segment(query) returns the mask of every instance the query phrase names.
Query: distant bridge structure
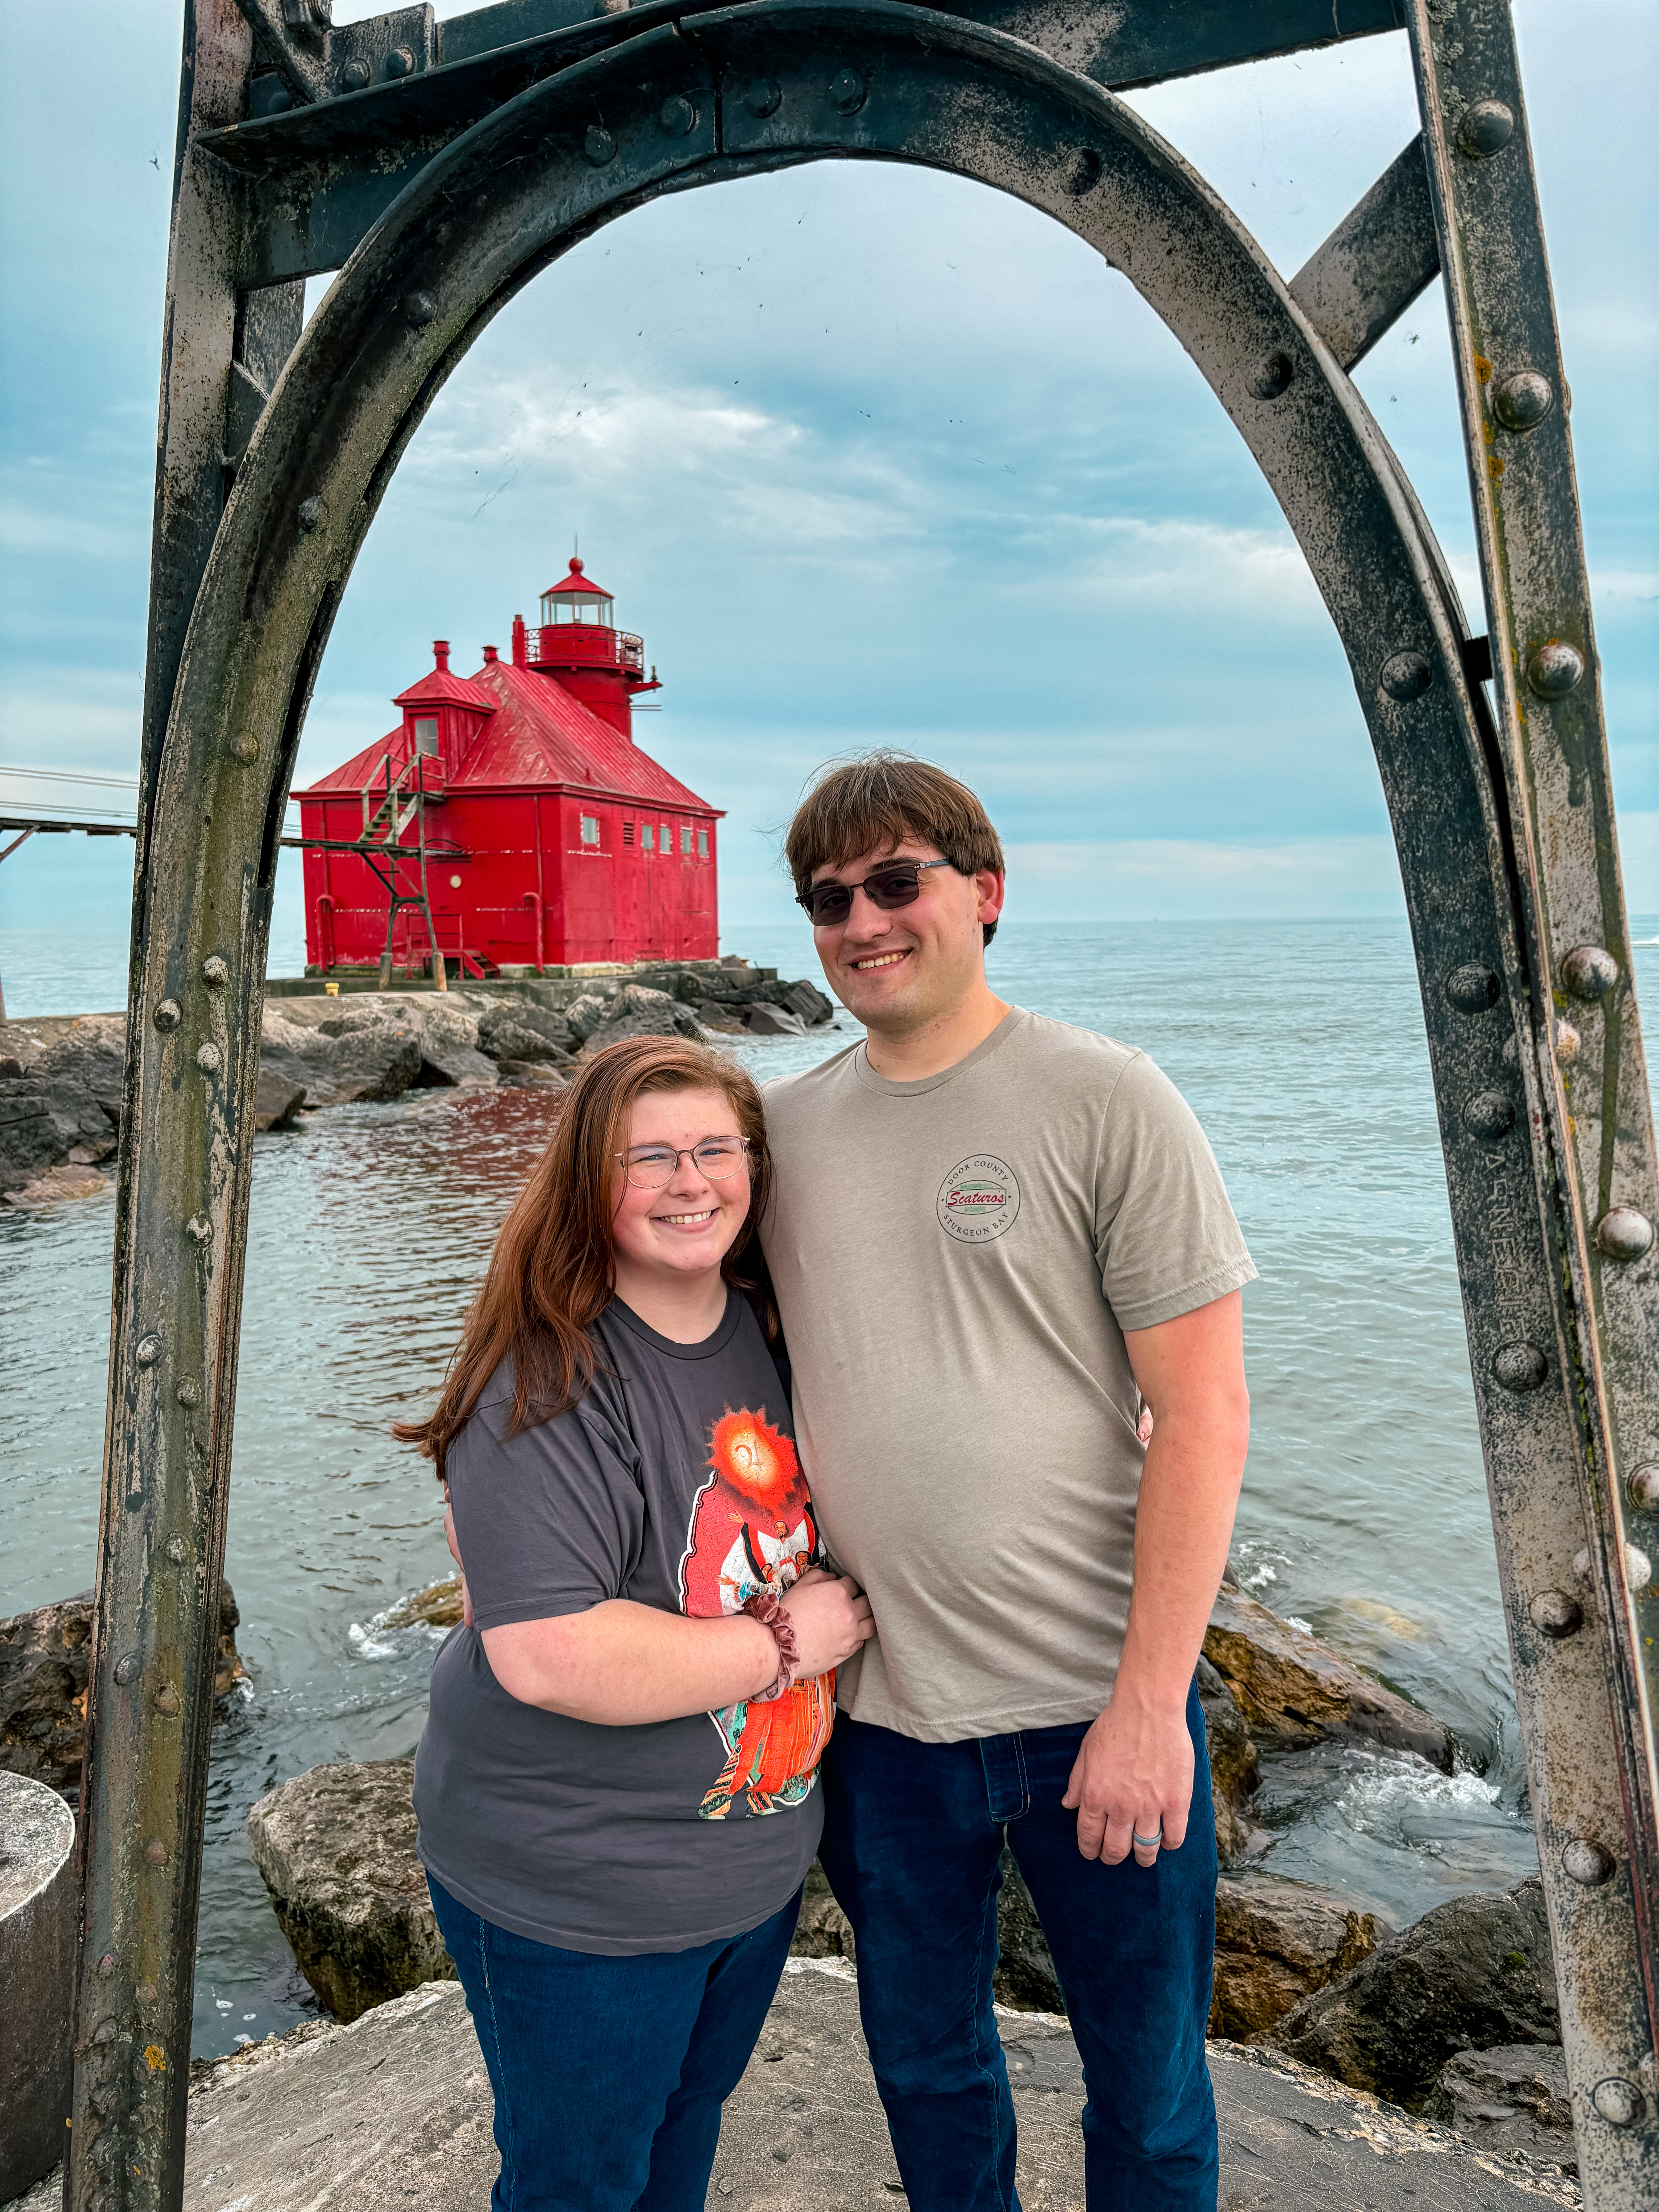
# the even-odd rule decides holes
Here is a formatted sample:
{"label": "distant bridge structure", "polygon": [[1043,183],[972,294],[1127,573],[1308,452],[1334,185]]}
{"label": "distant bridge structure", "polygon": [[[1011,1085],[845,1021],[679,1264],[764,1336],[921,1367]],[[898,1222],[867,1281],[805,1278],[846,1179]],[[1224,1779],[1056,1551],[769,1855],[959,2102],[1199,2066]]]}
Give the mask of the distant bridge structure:
{"label": "distant bridge structure", "polygon": [[[393,470],[434,395],[492,315],[576,240],[660,194],[824,158],[915,162],[993,185],[1050,215],[1121,270],[1184,345],[1259,463],[1299,541],[1347,652],[1393,820],[1419,973],[1534,1818],[1555,1947],[1585,2202],[1597,2212],[1659,2203],[1659,2080],[1655,2075],[1659,1534],[1659,1181],[1631,969],[1564,380],[1510,18],[1497,0],[969,0],[922,6],[896,0],[506,0],[441,23],[421,4],[334,29],[328,0],[187,0],[164,341],[106,1458],[90,1716],[70,2212],[180,2205],[196,1918],[267,933],[284,805],[307,700],[350,568]],[[1117,94],[1133,87],[1354,37],[1408,40],[1423,130],[1302,270],[1285,280],[1218,195]],[[1349,372],[1439,272],[1450,322],[1486,607],[1474,631],[1417,499]],[[302,331],[303,279],[337,269],[337,281]]]}

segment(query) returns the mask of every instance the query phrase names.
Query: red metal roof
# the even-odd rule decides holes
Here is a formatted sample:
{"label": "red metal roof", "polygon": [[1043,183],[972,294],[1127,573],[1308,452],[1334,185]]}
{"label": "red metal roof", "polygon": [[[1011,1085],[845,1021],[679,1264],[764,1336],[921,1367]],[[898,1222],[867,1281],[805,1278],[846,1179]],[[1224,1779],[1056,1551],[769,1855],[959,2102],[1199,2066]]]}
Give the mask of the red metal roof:
{"label": "red metal roof", "polygon": [[[724,811],[714,808],[574,697],[550,676],[499,660],[487,663],[465,686],[496,707],[446,787],[453,793],[463,789],[568,788],[720,818]],[[302,799],[362,791],[390,746],[402,746],[405,734],[401,726],[293,796]]]}
{"label": "red metal roof", "polygon": [[579,557],[572,556],[569,564],[569,573],[556,584],[542,593],[541,597],[562,594],[582,594],[611,599],[615,597],[584,574],[583,563]]}
{"label": "red metal roof", "polygon": [[477,684],[454,676],[448,666],[450,647],[446,641],[434,641],[434,669],[412,686],[395,696],[392,703],[402,707],[460,705],[493,714],[496,702]]}

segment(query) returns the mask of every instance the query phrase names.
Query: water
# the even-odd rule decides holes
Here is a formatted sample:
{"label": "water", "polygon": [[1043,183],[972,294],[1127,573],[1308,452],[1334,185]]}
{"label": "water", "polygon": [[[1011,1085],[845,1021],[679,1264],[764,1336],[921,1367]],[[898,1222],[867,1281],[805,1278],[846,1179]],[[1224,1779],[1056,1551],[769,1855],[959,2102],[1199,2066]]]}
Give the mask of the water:
{"label": "water", "polygon": [[[994,984],[1006,998],[1145,1045],[1182,1086],[1209,1130],[1262,1279],[1246,1293],[1254,1437],[1234,1558],[1246,1584],[1445,1718],[1462,1744],[1467,1770],[1449,1778],[1404,1757],[1325,1747],[1271,1763],[1255,1815],[1271,1832],[1273,1870],[1334,1886],[1402,1924],[1455,1891],[1509,1883],[1534,1866],[1416,982],[1403,924],[1202,924],[1004,927],[990,953]],[[321,1761],[405,1754],[418,1739],[435,1635],[422,1629],[380,1633],[375,1618],[402,1594],[447,1571],[436,1490],[426,1464],[389,1441],[390,1421],[429,1401],[498,1221],[546,1133],[545,1096],[505,1091],[334,1109],[257,1142],[227,1567],[243,1613],[239,1642],[253,1678],[215,1735],[203,1889],[195,2048],[214,2055],[314,2010],[271,1915],[242,1830],[248,1804],[277,1782]],[[107,1339],[111,1206],[92,1200],[35,1218],[0,1212],[0,1317],[10,1385],[0,1409],[0,1508],[8,1539],[1,1613],[84,1589],[93,1579]],[[842,1047],[852,1031],[740,1048],[763,1079]],[[1638,981],[1659,985],[1659,922],[1639,926]],[[807,973],[803,932],[749,950]],[[88,1005],[71,975],[58,975],[57,1007]]]}

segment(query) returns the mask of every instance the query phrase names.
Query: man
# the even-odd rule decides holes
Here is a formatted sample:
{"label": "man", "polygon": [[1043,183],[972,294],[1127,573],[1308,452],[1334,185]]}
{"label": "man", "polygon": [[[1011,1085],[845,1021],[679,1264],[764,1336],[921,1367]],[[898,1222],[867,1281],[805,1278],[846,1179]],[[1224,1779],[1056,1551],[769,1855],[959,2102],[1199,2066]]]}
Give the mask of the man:
{"label": "man", "polygon": [[1042,1918],[1086,2072],[1085,2166],[1091,2212],[1211,2212],[1217,2191],[1216,2119],[1205,2062],[1216,1864],[1202,1767],[1202,1723],[1192,1678],[1227,1552],[1249,1433],[1239,1290],[1255,1273],[1206,1139],[1174,1086],[1137,1050],[1005,1005],[988,986],[983,956],[1004,902],[1004,858],[977,798],[940,769],[880,753],[825,775],[792,822],[785,849],[831,988],[868,1031],[866,1042],[766,1092],[779,1194],[763,1237],[793,1361],[798,1441],[830,1551],[872,1600],[878,1636],[842,1674],[825,1774],[824,1868],[855,1932],[862,2019],[911,2212],[1012,2212],[1014,2118],[992,2005],[1000,1856],[1006,1840]]}

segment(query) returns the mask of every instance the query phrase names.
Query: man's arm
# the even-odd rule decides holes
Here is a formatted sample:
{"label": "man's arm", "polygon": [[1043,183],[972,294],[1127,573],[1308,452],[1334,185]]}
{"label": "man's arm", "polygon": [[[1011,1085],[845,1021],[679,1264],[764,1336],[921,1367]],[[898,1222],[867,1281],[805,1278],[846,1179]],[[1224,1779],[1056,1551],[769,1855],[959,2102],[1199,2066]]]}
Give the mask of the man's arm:
{"label": "man's arm", "polygon": [[1124,1336],[1135,1379],[1156,1419],[1145,1463],[1137,1511],[1133,1595],[1124,1647],[1111,1701],[1084,1739],[1063,1803],[1078,1812],[1079,1848],[1085,1856],[1119,1863],[1133,1848],[1139,1863],[1152,1865],[1158,1850],[1132,1844],[1132,1835],[1163,1836],[1164,1848],[1178,1849],[1184,1840],[1194,1788],[1194,1757],[1185,1717],[1187,1697],[1228,1553],[1249,1438],[1249,1403],[1243,1370],[1241,1293],[1236,1292],[1169,1322]]}

